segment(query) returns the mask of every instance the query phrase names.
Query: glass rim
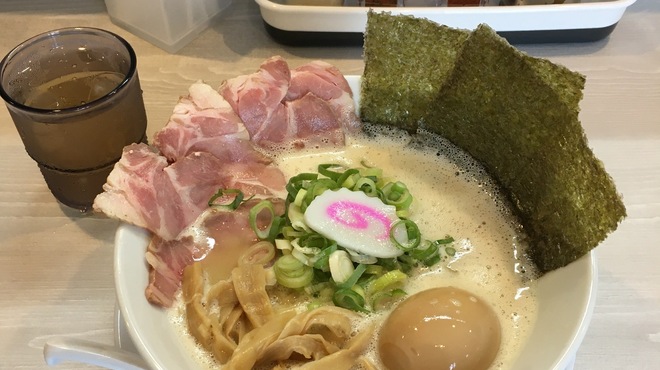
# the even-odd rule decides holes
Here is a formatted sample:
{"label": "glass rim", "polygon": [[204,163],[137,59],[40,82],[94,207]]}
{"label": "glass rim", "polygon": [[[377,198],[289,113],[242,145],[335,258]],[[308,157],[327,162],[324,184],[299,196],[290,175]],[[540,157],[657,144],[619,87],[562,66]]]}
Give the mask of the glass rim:
{"label": "glass rim", "polygon": [[[41,33],[31,37],[23,41],[10,50],[0,61],[0,95],[5,102],[16,108],[30,113],[52,115],[84,111],[100,104],[110,99],[126,86],[136,73],[137,67],[137,58],[134,50],[130,44],[123,38],[113,32],[104,29],[92,27],[68,27],[51,30]],[[2,81],[7,63],[24,49],[31,44],[49,38],[56,37],[60,35],[79,34],[85,34],[85,33],[108,37],[116,39],[127,50],[129,57],[129,68],[122,81],[113,89],[101,97],[87,103],[71,107],[56,109],[48,109],[32,107],[21,103],[12,98],[3,87]]]}

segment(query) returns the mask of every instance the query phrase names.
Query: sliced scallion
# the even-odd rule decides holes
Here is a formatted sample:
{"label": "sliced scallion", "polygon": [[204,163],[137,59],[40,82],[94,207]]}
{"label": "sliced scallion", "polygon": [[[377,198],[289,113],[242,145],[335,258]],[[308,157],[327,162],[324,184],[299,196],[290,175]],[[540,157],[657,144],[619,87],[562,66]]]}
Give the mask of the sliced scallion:
{"label": "sliced scallion", "polygon": [[355,184],[356,180],[360,178],[359,171],[358,169],[353,168],[345,171],[342,174],[336,181],[336,182],[340,187],[353,188]]}
{"label": "sliced scallion", "polygon": [[427,243],[421,244],[415,249],[409,252],[410,256],[420,261],[427,266],[432,266],[436,263],[440,261],[440,256],[439,251],[438,244],[434,243]]}
{"label": "sliced scallion", "polygon": [[375,264],[371,264],[373,265],[367,265],[364,273],[370,275],[381,275],[385,272],[385,268],[382,266]]}
{"label": "sliced scallion", "polygon": [[350,277],[347,280],[337,286],[347,288],[353,288],[353,287],[358,281],[366,269],[366,265],[360,264],[354,269],[354,270]]}
{"label": "sliced scallion", "polygon": [[303,230],[299,230],[301,231],[295,229],[291,226],[283,226],[281,230],[282,234],[286,239],[290,240],[301,237],[302,236],[306,234],[307,232]]}
{"label": "sliced scallion", "polygon": [[[215,207],[224,208],[230,210],[234,210],[238,208],[244,201],[244,195],[242,191],[238,189],[220,189],[209,199],[208,204],[209,207]],[[215,201],[225,196],[231,196],[231,201],[224,203],[218,203]],[[245,201],[252,199],[251,197]]]}
{"label": "sliced scallion", "polygon": [[290,241],[286,239],[275,239],[274,244],[275,242],[275,246],[278,250],[285,251],[291,251],[293,248]]}
{"label": "sliced scallion", "polygon": [[[405,252],[410,251],[414,249],[420,244],[421,240],[421,234],[419,229],[416,223],[411,220],[405,219],[396,221],[392,226],[390,230],[390,239],[396,247]],[[402,228],[405,232],[407,240],[400,240],[396,237],[397,231]]]}
{"label": "sliced scallion", "polygon": [[350,278],[354,271],[353,263],[350,259],[348,253],[344,250],[337,250],[332,253],[329,258],[329,266],[331,275],[333,280],[338,284],[344,283],[346,281]]}
{"label": "sliced scallion", "polygon": [[[253,207],[251,209],[249,213],[249,222],[251,227],[259,239],[264,240],[274,240],[281,228],[281,224],[285,221],[283,217],[276,216],[273,203],[267,200],[263,200]],[[269,216],[268,225],[262,228],[257,222],[260,212],[267,211]]]}
{"label": "sliced scallion", "polygon": [[371,298],[371,302],[373,310],[378,310],[382,308],[385,308],[389,306],[394,302],[399,299],[400,299],[406,295],[405,291],[401,289],[393,289],[389,291],[382,291],[375,294]]}
{"label": "sliced scallion", "polygon": [[304,212],[309,204],[318,196],[327,190],[334,190],[338,188],[337,184],[332,180],[327,178],[323,178],[315,181],[311,183],[306,193],[304,198],[301,203],[301,210]]}
{"label": "sliced scallion", "polygon": [[413,200],[413,198],[407,187],[404,183],[398,181],[396,182],[391,182],[385,185],[382,190],[383,194],[383,202],[390,205],[394,205],[397,210],[404,210],[409,208]]}
{"label": "sliced scallion", "polygon": [[320,270],[325,271],[330,271],[329,262],[329,258],[331,254],[337,250],[337,245],[338,244],[334,243],[324,249],[319,253],[315,256],[313,262],[314,262],[313,267]]}
{"label": "sliced scallion", "polygon": [[382,177],[382,169],[374,167],[366,167],[361,169],[360,168],[360,173],[363,177],[367,177],[370,178],[375,181],[379,178]]}
{"label": "sliced scallion", "polygon": [[319,177],[317,173],[302,173],[290,178],[285,187],[288,193],[288,200],[293,201],[296,197],[299,190],[307,187],[310,182],[315,180]]}
{"label": "sliced scallion", "polygon": [[345,288],[338,288],[333,295],[333,303],[337,306],[360,312],[368,312],[365,307],[365,298],[353,289]]}
{"label": "sliced scallion", "polygon": [[393,270],[386,273],[370,283],[368,286],[368,291],[372,296],[382,291],[387,291],[396,288],[401,285],[406,281],[408,276],[400,270]]}
{"label": "sliced scallion", "polygon": [[366,177],[361,177],[355,184],[353,188],[354,191],[362,191],[367,195],[371,197],[376,197],[378,194],[378,190],[376,184],[372,178]]}
{"label": "sliced scallion", "polygon": [[311,267],[307,266],[291,255],[283,255],[274,263],[274,270],[277,281],[280,285],[290,288],[296,289],[305,287],[311,283],[314,275]]}
{"label": "sliced scallion", "polygon": [[338,172],[331,170],[334,169],[342,169],[343,171],[343,166],[336,164],[322,164],[318,166],[318,173],[322,175],[335,181],[339,179],[340,177],[345,171]]}

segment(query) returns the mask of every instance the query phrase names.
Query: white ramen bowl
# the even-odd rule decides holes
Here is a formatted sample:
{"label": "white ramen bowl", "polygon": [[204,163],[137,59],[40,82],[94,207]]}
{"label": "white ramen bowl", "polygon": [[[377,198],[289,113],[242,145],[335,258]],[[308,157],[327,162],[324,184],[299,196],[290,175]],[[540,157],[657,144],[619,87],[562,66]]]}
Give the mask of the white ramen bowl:
{"label": "white ramen bowl", "polygon": [[[539,310],[537,320],[519,358],[511,365],[511,370],[564,370],[570,366],[588,327],[592,315],[596,293],[597,275],[595,254],[592,252],[572,264],[546,274],[538,282],[538,296]],[[114,269],[118,303],[132,340],[140,354],[153,369],[200,369],[201,365],[196,361],[182,340],[181,335],[171,323],[166,311],[147,302],[144,292],[148,282],[148,269],[144,256],[149,240],[149,232],[137,227],[128,225],[121,225],[117,232],[115,242]],[[348,80],[359,104],[359,77],[348,76]]]}

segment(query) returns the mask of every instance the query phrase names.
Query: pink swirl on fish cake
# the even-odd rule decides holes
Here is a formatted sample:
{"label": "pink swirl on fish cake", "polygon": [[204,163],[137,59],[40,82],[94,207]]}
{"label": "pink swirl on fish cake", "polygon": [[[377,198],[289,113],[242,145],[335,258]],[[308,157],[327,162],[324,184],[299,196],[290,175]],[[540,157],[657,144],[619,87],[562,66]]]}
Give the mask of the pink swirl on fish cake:
{"label": "pink swirl on fish cake", "polygon": [[384,232],[376,237],[381,240],[389,237],[392,221],[386,214],[366,205],[360,203],[348,201],[337,201],[329,205],[326,209],[326,213],[330,219],[347,227],[357,230],[363,230],[368,228],[370,224],[366,217],[375,220],[383,226]]}

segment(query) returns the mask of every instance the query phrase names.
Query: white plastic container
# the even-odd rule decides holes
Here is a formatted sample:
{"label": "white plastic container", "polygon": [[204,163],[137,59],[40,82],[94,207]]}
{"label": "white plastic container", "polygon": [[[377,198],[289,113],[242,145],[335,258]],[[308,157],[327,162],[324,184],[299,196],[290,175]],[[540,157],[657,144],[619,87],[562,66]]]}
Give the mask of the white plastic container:
{"label": "white plastic container", "polygon": [[[594,41],[604,38],[612,32],[628,7],[637,0],[567,0],[562,4],[546,4],[549,0],[515,0],[521,4],[544,4],[544,5],[488,6],[467,6],[461,7],[433,6],[403,7],[321,6],[288,5],[290,0],[255,0],[260,8],[261,15],[266,24],[266,30],[278,41],[288,45],[307,44],[321,44],[330,40],[335,44],[362,42],[362,34],[365,29],[369,10],[386,11],[395,14],[406,14],[428,19],[451,27],[473,29],[481,23],[486,23],[511,43],[578,42]],[[412,0],[413,3],[432,2],[432,0]],[[356,5],[358,0],[344,0]],[[402,4],[408,0],[399,0]],[[439,0],[436,3],[447,3]]]}
{"label": "white plastic container", "polygon": [[106,7],[112,22],[126,29],[132,33],[157,46],[171,53],[175,53],[199,35],[202,31],[208,27],[212,19],[218,15],[230,4],[232,0],[105,0]]}

